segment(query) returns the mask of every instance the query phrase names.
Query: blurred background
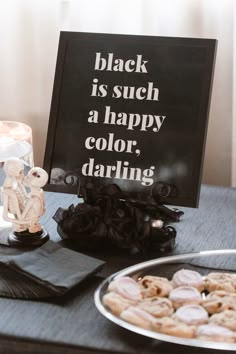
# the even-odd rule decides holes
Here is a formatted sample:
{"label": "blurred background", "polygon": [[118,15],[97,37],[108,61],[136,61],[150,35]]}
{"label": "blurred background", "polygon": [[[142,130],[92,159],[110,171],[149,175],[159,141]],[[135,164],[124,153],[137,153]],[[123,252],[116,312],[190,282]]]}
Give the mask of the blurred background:
{"label": "blurred background", "polygon": [[0,120],[8,120],[19,121],[27,124],[32,128],[33,134],[34,155],[35,165],[42,166],[44,155],[58,46],[60,30],[71,31],[91,32],[184,37],[213,38],[218,40],[218,45],[206,147],[203,174],[203,183],[226,186],[236,186],[236,90],[236,2],[232,0],[59,0],[0,0]]}

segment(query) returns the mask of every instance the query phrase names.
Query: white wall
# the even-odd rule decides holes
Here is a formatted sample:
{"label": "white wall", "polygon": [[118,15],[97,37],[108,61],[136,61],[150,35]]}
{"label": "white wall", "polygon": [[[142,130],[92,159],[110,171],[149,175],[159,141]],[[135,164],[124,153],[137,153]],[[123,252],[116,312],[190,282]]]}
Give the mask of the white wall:
{"label": "white wall", "polygon": [[10,0],[6,1],[0,1],[0,56],[1,60],[0,71],[0,119],[22,121],[32,126],[33,132],[35,159],[36,164],[42,164],[45,145],[52,89],[55,66],[59,30],[58,1],[51,0],[46,3],[45,1]]}
{"label": "white wall", "polygon": [[0,119],[22,121],[30,125],[33,129],[35,161],[37,165],[42,165],[45,146],[58,43],[60,30],[138,34],[152,35],[215,38],[219,40],[216,64],[205,159],[203,177],[203,181],[211,184],[230,185],[232,168],[232,116],[233,98],[232,91],[233,83],[232,79],[233,67],[233,16],[234,0],[90,0],[10,0],[4,1],[0,0],[0,56],[1,60],[0,71]]}
{"label": "white wall", "polygon": [[[234,50],[233,61],[233,71],[232,75],[233,85],[233,91],[232,89],[233,95],[233,104],[232,115],[233,119],[232,136],[232,186],[236,188],[236,54]],[[234,21],[234,48],[236,48],[236,24]],[[234,10],[233,15],[235,19],[236,17],[236,5],[234,5]]]}

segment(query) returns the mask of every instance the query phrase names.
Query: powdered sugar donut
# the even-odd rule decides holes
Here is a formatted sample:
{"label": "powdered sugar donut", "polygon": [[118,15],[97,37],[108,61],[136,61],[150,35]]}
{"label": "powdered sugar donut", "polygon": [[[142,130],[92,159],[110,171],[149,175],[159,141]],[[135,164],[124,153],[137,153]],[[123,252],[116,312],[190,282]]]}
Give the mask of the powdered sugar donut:
{"label": "powdered sugar donut", "polygon": [[196,288],[188,286],[182,286],[172,290],[169,295],[169,298],[172,302],[175,309],[176,309],[184,305],[191,304],[200,304],[202,300],[201,294],[200,293]]}
{"label": "powdered sugar donut", "polygon": [[197,272],[192,270],[186,269],[182,269],[178,271],[173,275],[172,282],[173,287],[176,288],[182,286],[189,286],[197,288],[200,292],[204,289],[203,279],[201,275]]}
{"label": "powdered sugar donut", "polygon": [[146,275],[148,276],[145,276],[141,279],[138,282],[140,286],[143,297],[152,297],[156,296],[163,297],[167,297],[173,288],[171,284],[167,278],[161,277],[152,276]]}
{"label": "powdered sugar donut", "polygon": [[199,305],[186,305],[184,306],[183,306],[178,309],[177,310],[173,316],[173,318],[177,320],[185,323],[191,325],[197,325],[207,323],[209,318],[207,312],[204,308]]}
{"label": "powdered sugar donut", "polygon": [[234,342],[235,338],[235,333],[229,329],[222,326],[217,325],[213,324],[205,324],[207,325],[202,325],[197,328],[196,335],[199,339],[211,341],[222,342]]}
{"label": "powdered sugar donut", "polygon": [[116,292],[117,293],[123,297],[128,299],[137,301],[142,299],[141,291],[139,286],[135,280],[129,277],[122,277],[113,281],[109,284],[108,291]]}

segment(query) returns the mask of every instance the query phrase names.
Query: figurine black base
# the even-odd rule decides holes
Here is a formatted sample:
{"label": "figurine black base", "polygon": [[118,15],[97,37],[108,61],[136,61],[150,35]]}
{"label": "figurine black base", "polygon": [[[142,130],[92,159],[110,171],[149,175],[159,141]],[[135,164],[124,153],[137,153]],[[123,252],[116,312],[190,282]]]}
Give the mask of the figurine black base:
{"label": "figurine black base", "polygon": [[46,230],[42,229],[41,231],[35,233],[31,233],[27,231],[21,232],[12,232],[10,233],[8,238],[8,242],[10,246],[19,247],[38,247],[40,246],[49,240],[49,235]]}

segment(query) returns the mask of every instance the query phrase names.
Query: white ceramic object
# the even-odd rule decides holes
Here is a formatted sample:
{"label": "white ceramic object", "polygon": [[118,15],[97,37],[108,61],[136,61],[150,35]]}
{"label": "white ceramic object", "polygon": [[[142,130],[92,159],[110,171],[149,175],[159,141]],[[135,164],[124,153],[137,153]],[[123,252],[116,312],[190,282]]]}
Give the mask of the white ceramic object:
{"label": "white ceramic object", "polygon": [[[41,232],[42,228],[39,222],[40,217],[45,213],[45,208],[44,193],[42,189],[48,181],[48,175],[46,171],[38,167],[33,167],[28,173],[26,177],[24,174],[24,164],[22,160],[18,158],[9,158],[4,164],[4,169],[6,176],[2,189],[3,209],[3,216],[4,220],[9,221],[13,224],[14,231],[19,232],[27,230],[31,233]],[[30,188],[28,193],[26,187]]]}
{"label": "white ceramic object", "polygon": [[27,229],[27,225],[21,222],[22,218],[22,213],[25,207],[28,198],[26,190],[24,184],[24,164],[22,160],[18,158],[13,157],[8,159],[4,164],[4,171],[6,175],[6,178],[3,184],[2,190],[3,212],[3,219],[12,223],[14,231],[21,232]]}

